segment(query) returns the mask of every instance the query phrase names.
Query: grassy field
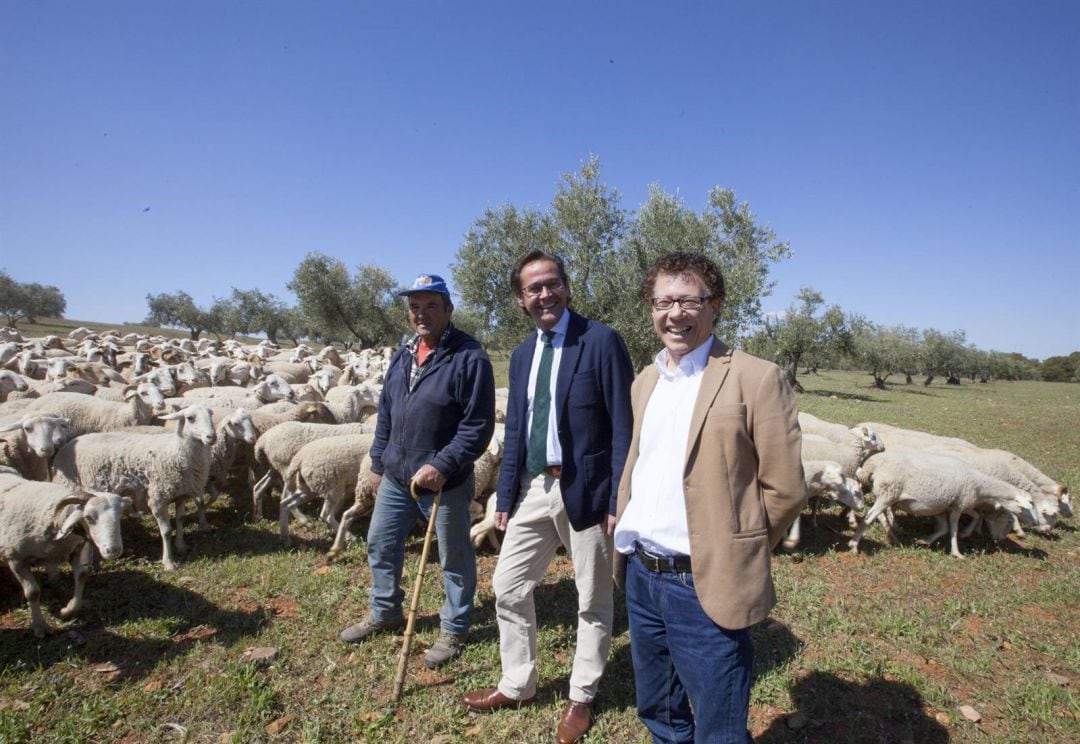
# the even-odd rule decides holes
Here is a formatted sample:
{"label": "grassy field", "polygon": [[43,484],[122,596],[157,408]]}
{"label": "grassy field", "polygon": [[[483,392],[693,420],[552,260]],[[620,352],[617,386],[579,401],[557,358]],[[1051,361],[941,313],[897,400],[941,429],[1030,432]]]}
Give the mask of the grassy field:
{"label": "grassy field", "polygon": [[[384,635],[355,648],[337,642],[338,631],[364,614],[370,577],[360,543],[331,565],[323,557],[331,538],[319,525],[294,530],[295,548],[280,549],[274,522],[248,523],[249,498],[221,501],[211,513],[215,532],[191,535],[192,552],[175,574],[160,570],[160,541],[150,518],[125,523],[125,554],[89,580],[83,614],[40,642],[29,633],[26,605],[8,571],[0,577],[0,741],[202,742],[297,741],[550,741],[564,701],[573,649],[576,601],[569,563],[560,556],[537,591],[540,638],[540,690],[535,705],[486,717],[468,716],[456,702],[463,692],[498,682],[498,642],[490,580],[496,556],[482,554],[472,643],[463,657],[435,674],[423,669],[421,654],[438,633],[436,611],[441,603],[438,564],[427,573],[418,635],[402,702],[388,702],[400,637]],[[968,560],[951,559],[940,543],[929,549],[914,544],[930,522],[901,520],[903,547],[886,547],[878,527],[871,528],[858,557],[844,552],[845,530],[839,515],[825,512],[816,528],[805,526],[802,552],[774,560],[780,603],[770,620],[754,629],[757,653],[751,724],[758,742],[1080,742],[1080,542],[1075,519],[1063,522],[1050,537],[1032,536],[995,545],[976,538],[961,544]],[[1058,479],[1080,484],[1080,386],[1048,383],[1005,383],[869,388],[870,376],[828,372],[805,378],[800,407],[821,417],[849,423],[870,420],[901,424],[1013,450]],[[612,655],[598,702],[593,742],[647,742],[634,713],[632,676],[625,613],[619,609]],[[44,605],[55,615],[71,593],[66,571],[59,582],[45,584]],[[271,660],[257,664],[244,657],[249,648],[274,648]],[[414,570],[422,542],[418,534],[410,541],[408,571]],[[960,707],[970,706],[982,717],[976,724],[965,717]]]}

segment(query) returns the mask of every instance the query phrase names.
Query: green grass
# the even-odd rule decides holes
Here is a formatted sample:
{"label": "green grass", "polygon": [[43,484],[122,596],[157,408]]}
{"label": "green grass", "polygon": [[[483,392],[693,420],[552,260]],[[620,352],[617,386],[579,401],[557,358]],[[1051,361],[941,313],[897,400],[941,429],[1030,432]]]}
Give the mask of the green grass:
{"label": "green grass", "polygon": [[[338,631],[365,614],[370,576],[360,542],[332,565],[322,558],[331,538],[318,524],[294,529],[297,547],[287,552],[277,545],[276,522],[246,523],[249,499],[239,493],[211,510],[214,533],[189,533],[193,550],[174,574],[160,570],[157,530],[148,518],[125,524],[125,556],[89,579],[82,615],[39,642],[28,631],[28,612],[11,576],[0,576],[0,741],[63,741],[316,742],[359,741],[550,741],[566,694],[573,652],[575,599],[571,568],[561,555],[538,590],[540,688],[536,705],[483,717],[468,716],[457,703],[462,692],[497,683],[500,663],[490,580],[496,556],[482,554],[472,643],[461,658],[437,673],[423,669],[422,653],[438,634],[440,579],[436,562],[429,567],[404,698],[389,702],[400,637],[382,635],[356,648],[338,643]],[[1075,519],[1064,521],[1049,538],[1035,535],[997,545],[973,537],[961,546],[968,560],[953,560],[940,543],[928,549],[913,543],[930,522],[900,519],[902,547],[887,547],[877,526],[868,531],[861,556],[843,552],[847,529],[837,513],[824,512],[816,529],[807,524],[800,554],[776,556],[774,570],[780,603],[770,620],[753,629],[757,652],[750,724],[760,742],[1052,742],[1080,741],[1080,542]],[[1039,383],[1005,383],[869,388],[870,376],[828,372],[805,378],[800,407],[823,418],[850,423],[869,420],[912,426],[1016,451],[1057,479],[1080,483],[1080,386]],[[602,687],[592,742],[646,742],[648,738],[636,718],[625,614],[619,601],[611,660]],[[44,606],[54,615],[71,593],[66,571],[58,583],[44,585]],[[263,668],[242,660],[248,647],[276,647],[277,656]],[[410,588],[422,537],[410,539],[406,585]],[[968,722],[958,710],[964,704],[979,710],[981,723]],[[794,730],[788,720],[796,710],[804,717]]]}

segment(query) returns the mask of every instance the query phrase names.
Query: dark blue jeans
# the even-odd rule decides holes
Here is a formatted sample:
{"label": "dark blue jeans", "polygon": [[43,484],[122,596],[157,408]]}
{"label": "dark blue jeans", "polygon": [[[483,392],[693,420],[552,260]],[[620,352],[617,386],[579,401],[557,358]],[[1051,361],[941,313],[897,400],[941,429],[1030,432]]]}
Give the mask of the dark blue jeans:
{"label": "dark blue jeans", "polygon": [[745,744],[752,741],[747,726],[753,655],[749,629],[729,630],[718,626],[704,611],[698,599],[691,573],[656,573],[646,569],[636,555],[630,555],[627,568],[626,594],[638,714],[656,743],[708,742]]}

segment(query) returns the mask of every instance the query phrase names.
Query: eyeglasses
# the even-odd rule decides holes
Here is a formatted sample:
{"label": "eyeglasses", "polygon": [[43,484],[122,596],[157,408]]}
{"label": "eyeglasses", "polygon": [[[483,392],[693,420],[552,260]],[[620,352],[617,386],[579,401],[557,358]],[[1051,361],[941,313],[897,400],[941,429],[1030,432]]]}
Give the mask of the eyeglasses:
{"label": "eyeglasses", "polygon": [[533,284],[523,288],[523,293],[531,297],[536,297],[540,296],[545,288],[552,293],[558,292],[564,288],[564,283],[560,280],[556,279],[546,282]]}
{"label": "eyeglasses", "polygon": [[654,310],[663,311],[670,310],[676,303],[684,310],[699,310],[705,302],[712,298],[709,296],[689,296],[680,298],[655,297],[650,299],[651,306]]}

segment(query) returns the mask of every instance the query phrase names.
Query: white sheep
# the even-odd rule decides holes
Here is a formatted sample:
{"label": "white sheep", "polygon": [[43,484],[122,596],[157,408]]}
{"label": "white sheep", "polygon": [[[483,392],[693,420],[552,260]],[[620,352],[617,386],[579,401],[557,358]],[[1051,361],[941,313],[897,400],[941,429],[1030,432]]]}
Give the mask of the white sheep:
{"label": "white sheep", "polygon": [[958,545],[958,525],[961,514],[969,510],[992,511],[1003,510],[1015,515],[1034,508],[1028,495],[1016,487],[985,474],[965,463],[948,456],[919,451],[916,456],[901,451],[887,452],[875,457],[870,477],[876,500],[850,542],[851,551],[857,553],[858,545],[868,525],[890,508],[918,516],[948,515],[947,528],[938,530],[924,541],[929,545],[947,532],[951,533],[951,555],[962,559]]}
{"label": "white sheep", "polygon": [[884,450],[885,446],[873,430],[865,425],[849,428],[847,441],[841,444],[817,435],[809,434],[802,435],[802,461],[826,460],[840,463],[845,476],[854,477],[856,469],[871,455]]}
{"label": "white sheep", "polygon": [[9,370],[0,370],[0,402],[5,401],[10,393],[15,391],[24,392],[29,389],[29,384],[23,376]]}
{"label": "white sheep", "polygon": [[52,415],[32,414],[23,417],[17,421],[0,426],[0,465],[12,468],[26,479],[36,481],[50,481],[49,460],[53,455],[70,437],[70,422],[65,418]]}
{"label": "white sheep", "polygon": [[193,402],[236,407],[243,407],[249,410],[270,403],[281,400],[295,400],[295,393],[286,380],[279,375],[271,374],[261,379],[250,388],[218,387],[197,388],[186,391],[183,397],[169,402],[178,402],[183,405]]}
{"label": "white sheep", "polygon": [[372,471],[372,461],[369,450],[364,455],[361,461],[355,486],[353,503],[341,516],[334,541],[326,556],[331,559],[339,555],[353,538],[349,530],[355,520],[371,513],[374,507],[376,496],[376,492],[371,483]]}
{"label": "white sheep", "polygon": [[[84,435],[65,445],[57,454],[54,461],[54,482],[86,488],[117,490],[133,478],[144,479],[149,508],[158,525],[163,545],[162,562],[166,570],[175,570],[174,548],[179,555],[187,552],[182,532],[187,498],[199,498],[205,489],[209,474],[211,445],[217,440],[210,409],[202,404],[193,404],[179,411],[161,417],[166,420],[178,420],[176,432],[109,432]],[[173,542],[169,541],[170,522],[168,509],[170,504],[175,504],[176,527]]]}
{"label": "white sheep", "polygon": [[324,499],[319,517],[336,533],[339,527],[337,514],[341,511],[347,497],[355,492],[363,458],[368,453],[374,437],[371,433],[322,438],[311,442],[301,448],[292,459],[284,474],[285,486],[279,512],[280,535],[283,545],[287,546],[291,543],[288,524],[290,510],[297,509],[314,498]]}
{"label": "white sheep", "polygon": [[322,424],[293,421],[280,424],[260,435],[254,447],[254,469],[258,477],[253,488],[253,520],[262,520],[262,500],[274,484],[283,483],[282,500],[287,497],[287,484],[284,484],[283,476],[294,456],[304,445],[324,437],[374,433],[374,427],[369,424]]}
{"label": "white sheep", "polygon": [[69,419],[71,436],[75,437],[94,432],[115,431],[126,427],[149,424],[155,415],[165,410],[161,392],[155,385],[141,384],[125,391],[126,403],[118,403],[81,394],[60,392],[50,394],[34,400],[24,409],[24,413],[49,413]]}
{"label": "white sheep", "polygon": [[[841,464],[833,461],[823,460],[803,460],[804,477],[809,497],[815,515],[822,499],[828,499],[848,509],[849,518],[854,521],[854,515],[864,509],[861,486],[858,481],[844,475]],[[793,522],[784,539],[782,545],[785,550],[794,550],[798,545],[801,538],[801,513]],[[857,527],[857,523],[851,526]]]}
{"label": "white sheep", "polygon": [[40,588],[30,569],[31,561],[38,560],[54,565],[65,560],[70,560],[74,582],[74,596],[59,613],[62,619],[68,619],[78,611],[82,603],[86,564],[90,556],[82,548],[91,546],[74,529],[81,525],[104,558],[117,558],[123,550],[120,528],[121,514],[132,505],[130,500],[111,493],[89,493],[50,483],[28,481],[10,473],[0,473],[0,559],[4,560],[21,585],[25,597],[30,607],[32,631],[39,638],[51,628],[40,607]]}

